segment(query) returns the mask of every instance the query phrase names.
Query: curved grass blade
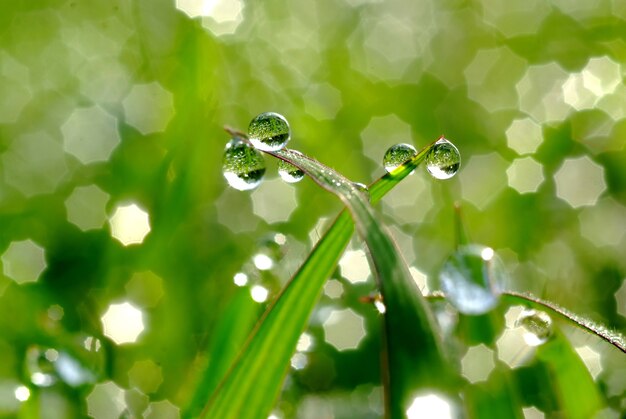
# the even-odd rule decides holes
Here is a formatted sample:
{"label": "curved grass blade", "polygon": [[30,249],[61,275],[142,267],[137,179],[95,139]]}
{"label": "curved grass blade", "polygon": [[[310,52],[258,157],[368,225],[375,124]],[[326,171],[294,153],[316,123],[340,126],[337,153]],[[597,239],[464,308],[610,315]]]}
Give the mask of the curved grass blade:
{"label": "curved grass blade", "polygon": [[527,305],[556,314],[568,321],[573,323],[578,327],[601,338],[626,354],[626,339],[621,333],[609,329],[605,326],[599,323],[594,322],[575,313],[552,302],[538,298],[529,293],[523,293],[508,291],[503,293],[502,298],[509,304],[522,304]]}
{"label": "curved grass blade", "polygon": [[[247,347],[208,406],[207,415],[214,417],[242,417],[243,411],[267,412],[279,390],[286,366],[324,282],[331,272],[350,239],[354,226],[345,211],[318,244],[310,257],[266,314],[264,321],[260,322]],[[403,393],[414,386],[407,383],[440,381],[446,374],[430,374],[439,364],[443,370],[445,365],[436,335],[432,333],[432,321],[419,293],[388,236],[379,227],[364,196],[350,182],[311,159],[300,154],[285,150],[274,154],[315,176],[318,183],[338,194],[357,213],[360,220],[360,231],[376,250],[376,268],[387,278],[390,286],[383,287],[383,294],[392,310],[386,317],[389,339],[389,352],[392,356],[389,370],[403,373],[389,377],[394,384],[389,391],[388,404],[396,406],[400,410],[392,416],[402,416],[402,400],[408,395]],[[413,159],[394,171],[393,175],[387,174],[372,185],[370,191],[372,201],[378,200],[422,161],[428,149],[427,147]],[[251,380],[252,375],[257,378],[258,374],[250,373],[251,364],[267,367],[268,357],[274,364],[274,369],[265,368],[266,373],[262,383]],[[278,319],[291,306],[299,307],[304,315],[297,318],[289,315],[288,333]],[[273,348],[272,334],[281,340],[282,353],[268,352],[268,346]],[[303,303],[301,289],[303,281],[309,283],[307,298]],[[258,397],[254,396],[255,390],[275,388]],[[245,382],[254,381],[254,388],[245,389]],[[416,325],[418,334],[426,334],[426,339],[410,331]],[[420,364],[419,368],[407,368],[408,364]],[[245,406],[236,407],[237,400],[242,401]],[[311,266],[316,266],[315,272],[307,272]],[[394,332],[408,326],[408,331]],[[325,263],[321,270],[318,259]],[[250,397],[257,398],[253,406]],[[418,363],[420,353],[424,355]]]}
{"label": "curved grass blade", "polygon": [[396,418],[404,416],[409,399],[416,389],[426,387],[441,387],[442,383],[449,383],[449,377],[439,336],[431,313],[410,274],[407,267],[390,235],[378,221],[366,197],[352,182],[318,162],[299,153],[288,150],[280,150],[270,154],[294,164],[310,176],[321,186],[337,195],[350,210],[358,232],[364,240],[367,246],[372,266],[375,272],[386,309],[384,316],[385,332],[384,341],[385,349],[384,360],[386,364],[385,379],[386,401],[388,416]]}
{"label": "curved grass blade", "polygon": [[258,322],[247,343],[213,396],[202,415],[204,417],[226,419],[267,417],[281,388],[282,382],[299,337],[304,330],[326,280],[331,275],[354,231],[354,225],[346,212],[339,216],[330,230],[323,236],[305,262]]}

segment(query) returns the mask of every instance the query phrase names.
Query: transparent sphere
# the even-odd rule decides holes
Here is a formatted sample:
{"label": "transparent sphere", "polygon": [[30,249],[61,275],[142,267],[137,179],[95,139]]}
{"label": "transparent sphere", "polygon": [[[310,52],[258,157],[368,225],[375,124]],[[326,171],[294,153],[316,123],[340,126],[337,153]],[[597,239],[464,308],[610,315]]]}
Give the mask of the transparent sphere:
{"label": "transparent sphere", "polygon": [[460,166],[461,158],[460,154],[456,146],[442,136],[430,149],[427,154],[425,160],[427,170],[434,178],[444,180],[453,177],[457,172]]}
{"label": "transparent sphere", "polygon": [[416,149],[412,145],[404,143],[392,145],[385,153],[383,159],[383,165],[386,171],[390,173],[409,160],[415,157],[418,153]]}
{"label": "transparent sphere", "polygon": [[503,264],[491,248],[474,244],[460,247],[444,264],[439,276],[442,289],[446,295],[449,302],[463,314],[480,315],[489,311],[497,305],[502,287],[506,279],[506,274]]}
{"label": "transparent sphere", "polygon": [[239,190],[250,190],[255,188],[260,185],[266,170],[264,159],[260,152],[240,138],[234,138],[226,145],[223,158],[223,174],[230,186]]}
{"label": "transparent sphere", "polygon": [[275,151],[284,148],[290,139],[290,128],[288,122],[282,115],[271,112],[266,112],[255,117],[250,123],[248,129],[248,136],[251,143],[260,150],[265,151]]}
{"label": "transparent sphere", "polygon": [[278,173],[282,180],[289,183],[296,183],[300,181],[304,178],[304,172],[297,167],[283,160],[279,160],[278,165]]}
{"label": "transparent sphere", "polygon": [[552,320],[550,316],[545,312],[532,309],[525,309],[519,316],[516,321],[516,325],[521,327],[525,330],[524,339],[529,346],[537,346],[541,345],[549,340],[553,333]]}

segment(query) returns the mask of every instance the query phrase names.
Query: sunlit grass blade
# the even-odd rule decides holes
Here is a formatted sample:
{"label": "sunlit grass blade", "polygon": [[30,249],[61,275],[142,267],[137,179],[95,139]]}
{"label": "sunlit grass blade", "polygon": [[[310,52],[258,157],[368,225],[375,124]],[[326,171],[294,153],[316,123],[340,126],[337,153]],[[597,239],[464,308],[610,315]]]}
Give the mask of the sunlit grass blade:
{"label": "sunlit grass blade", "polygon": [[[289,359],[294,350],[298,337],[306,325],[308,317],[316,302],[325,281],[329,277],[353,234],[354,224],[345,210],[338,218],[318,244],[309,258],[270,307],[258,325],[250,340],[220,388],[220,392],[213,397],[205,414],[209,417],[247,417],[256,413],[269,411],[279,391]],[[386,174],[370,186],[370,202],[377,202],[400,181],[414,170],[425,157],[429,147],[425,147],[417,156],[397,169],[391,174]],[[270,371],[266,369],[262,377],[253,376],[254,370],[249,370],[251,364],[263,367],[269,365],[277,366]],[[284,325],[277,319],[282,319],[287,312],[289,319]],[[256,382],[254,387],[246,386],[246,381]],[[243,137],[241,133],[226,129],[236,135]],[[435,374],[430,374],[429,379],[442,376]],[[299,311],[293,315],[289,314],[295,308]],[[417,295],[418,291],[415,289],[410,291]],[[267,350],[276,347],[275,351]]]}
{"label": "sunlit grass blade", "polygon": [[[287,150],[280,150],[272,154],[297,166],[321,186],[340,197],[352,214],[358,232],[366,243],[373,268],[377,278],[386,310],[384,316],[385,329],[384,344],[384,374],[386,393],[387,414],[391,417],[403,417],[411,395],[416,389],[428,386],[441,387],[442,382],[448,381],[447,367],[440,341],[432,315],[411,276],[396,246],[385,229],[378,221],[366,196],[351,182],[337,173],[304,155]],[[400,169],[410,171],[410,167],[404,167]]]}
{"label": "sunlit grass blade", "polygon": [[573,323],[578,327],[588,332],[596,335],[626,354],[626,338],[620,333],[614,330],[611,330],[605,326],[577,314],[552,302],[538,298],[529,293],[520,293],[511,291],[503,292],[502,299],[509,304],[522,304],[526,305],[555,314]]}
{"label": "sunlit grass blade", "polygon": [[348,214],[343,212],[317,245],[308,258],[281,293],[271,305],[257,325],[250,338],[203,413],[203,417],[226,419],[267,417],[273,406],[281,388],[285,374],[299,337],[306,327],[311,313],[319,297],[324,283],[334,270],[340,257],[354,232],[354,225]]}
{"label": "sunlit grass blade", "polygon": [[541,387],[550,389],[559,409],[559,417],[565,417],[575,419],[583,419],[593,417],[596,412],[604,407],[605,403],[600,392],[591,375],[582,361],[569,342],[560,332],[556,331],[553,337],[547,342],[537,348],[536,359],[543,364],[548,372],[548,382],[544,382]]}

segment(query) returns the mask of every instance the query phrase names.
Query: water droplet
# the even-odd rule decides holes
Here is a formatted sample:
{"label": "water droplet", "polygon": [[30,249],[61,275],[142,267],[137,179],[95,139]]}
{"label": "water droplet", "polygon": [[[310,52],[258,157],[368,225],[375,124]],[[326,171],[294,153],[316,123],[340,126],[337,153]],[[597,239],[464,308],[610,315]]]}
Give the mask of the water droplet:
{"label": "water droplet", "polygon": [[279,160],[278,165],[278,172],[280,176],[285,182],[292,183],[296,183],[300,181],[304,178],[304,172],[297,167],[283,160]]}
{"label": "water droplet", "polygon": [[390,173],[406,162],[414,157],[418,154],[416,149],[410,144],[401,143],[391,146],[385,153],[383,159],[383,165],[386,171]]}
{"label": "water droplet", "polygon": [[526,332],[524,335],[525,342],[530,346],[538,346],[548,341],[553,332],[552,325],[552,318],[545,312],[532,309],[525,309],[519,316],[516,322],[516,326],[524,328]]}
{"label": "water droplet", "polygon": [[430,149],[427,154],[425,159],[427,171],[434,177],[437,179],[448,179],[454,176],[457,172],[460,166],[461,157],[459,152],[455,145],[443,137],[441,137]]}
{"label": "water droplet", "polygon": [[223,173],[230,186],[241,191],[253,189],[260,185],[265,172],[265,162],[260,152],[243,140],[239,138],[234,138],[226,145],[223,160]]}
{"label": "water droplet", "polygon": [[275,151],[285,147],[290,138],[290,128],[288,122],[282,115],[271,112],[267,112],[259,115],[252,120],[248,128],[248,136],[251,143],[257,148],[264,151]]}
{"label": "water droplet", "polygon": [[55,370],[55,366],[54,364],[58,358],[58,352],[54,349],[47,348],[42,348],[38,346],[30,346],[27,350],[25,360],[26,371],[32,383],[39,387],[48,387],[56,383],[58,379]]}
{"label": "water droplet", "polygon": [[458,309],[461,313],[473,315],[484,314],[493,308],[498,302],[501,286],[505,281],[506,274],[501,261],[489,248],[475,244],[460,247],[445,263],[440,273],[441,286],[450,303]]}

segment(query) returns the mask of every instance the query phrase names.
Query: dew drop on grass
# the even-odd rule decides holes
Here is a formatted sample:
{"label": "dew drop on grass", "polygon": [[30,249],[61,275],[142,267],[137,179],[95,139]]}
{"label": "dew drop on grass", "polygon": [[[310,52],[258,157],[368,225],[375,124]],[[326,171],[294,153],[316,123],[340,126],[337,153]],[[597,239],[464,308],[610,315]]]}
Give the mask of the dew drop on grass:
{"label": "dew drop on grass", "polygon": [[491,248],[473,244],[459,247],[444,264],[439,276],[442,289],[447,296],[449,302],[461,313],[472,315],[481,315],[495,307],[498,302],[501,288],[505,281],[506,274],[502,263]]}
{"label": "dew drop on grass", "polygon": [[241,191],[254,189],[261,184],[265,171],[265,162],[263,157],[260,152],[240,138],[233,138],[226,144],[223,160],[223,174],[230,186]]}
{"label": "dew drop on grass", "polygon": [[525,309],[519,316],[516,322],[516,326],[521,327],[525,330],[524,339],[529,346],[538,346],[547,342],[552,335],[553,331],[551,317],[545,312],[532,309]]}
{"label": "dew drop on grass", "polygon": [[385,153],[383,159],[383,165],[386,171],[389,173],[393,171],[403,164],[417,155],[417,150],[410,144],[401,143],[391,146]]}
{"label": "dew drop on grass", "polygon": [[43,348],[33,345],[28,348],[26,353],[25,362],[26,371],[29,375],[31,382],[38,387],[48,387],[56,383],[58,379],[55,369],[55,363],[58,358],[58,351],[51,348]]}
{"label": "dew drop on grass", "polygon": [[444,180],[453,177],[457,172],[460,166],[461,157],[459,152],[455,145],[443,137],[441,137],[438,141],[434,143],[428,152],[425,158],[426,166],[427,170],[434,178]]}
{"label": "dew drop on grass", "polygon": [[290,138],[290,128],[288,122],[282,115],[271,112],[266,112],[255,117],[250,123],[248,129],[248,136],[251,143],[260,150],[265,151],[275,151],[285,147]]}
{"label": "dew drop on grass", "polygon": [[283,181],[290,183],[296,183],[300,181],[304,178],[304,172],[297,167],[283,160],[279,160],[278,165],[278,171],[279,175]]}

